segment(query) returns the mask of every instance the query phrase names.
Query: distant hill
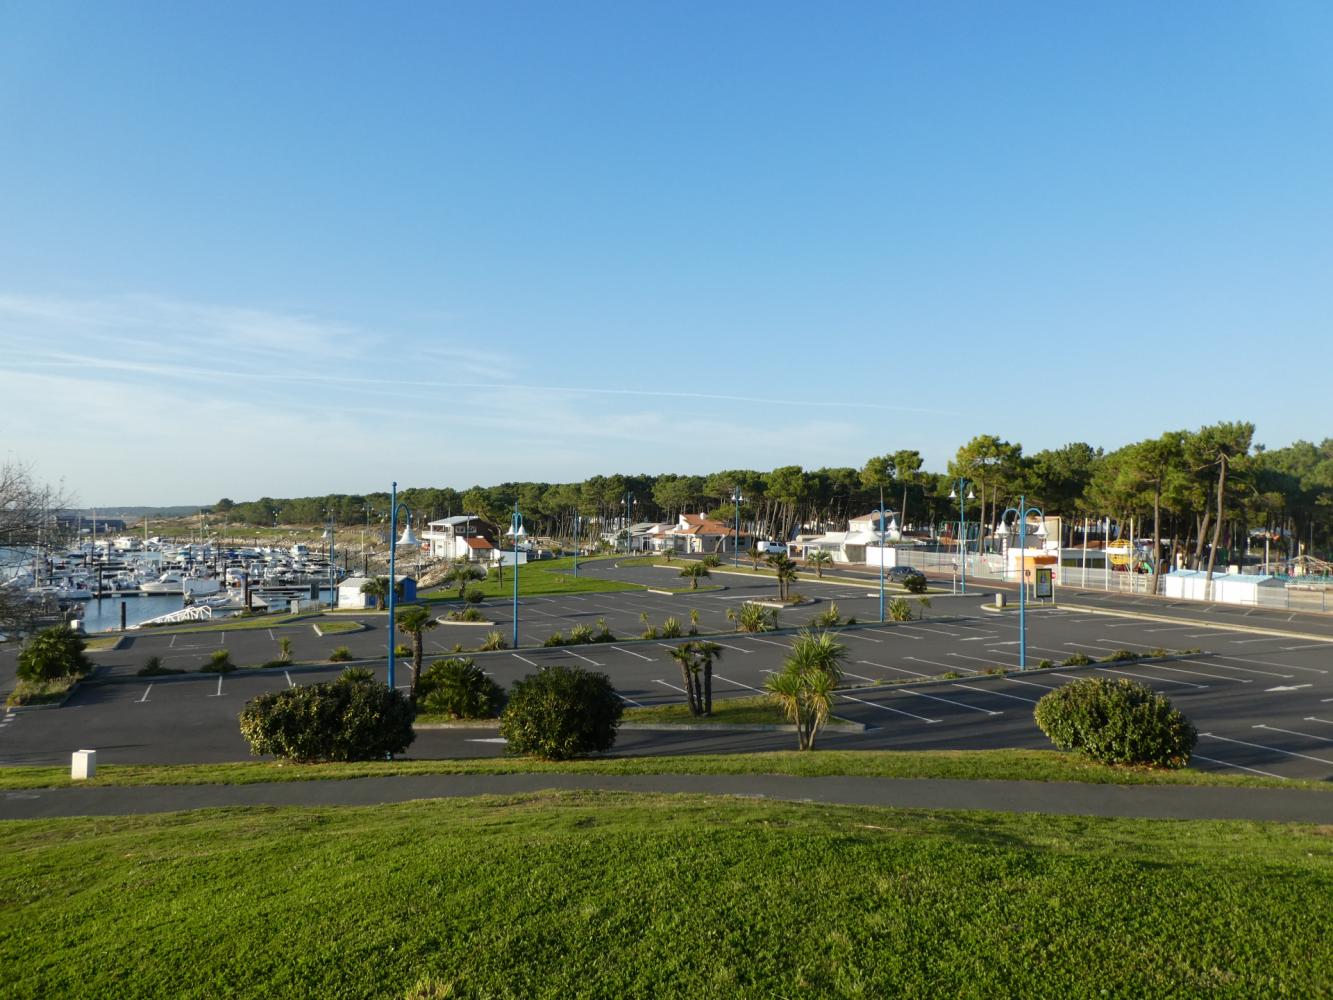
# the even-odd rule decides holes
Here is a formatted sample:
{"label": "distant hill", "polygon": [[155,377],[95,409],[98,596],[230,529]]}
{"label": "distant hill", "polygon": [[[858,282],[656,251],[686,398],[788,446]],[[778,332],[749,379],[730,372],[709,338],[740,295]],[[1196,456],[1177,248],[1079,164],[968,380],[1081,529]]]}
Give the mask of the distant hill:
{"label": "distant hill", "polygon": [[[198,505],[159,507],[133,506],[111,507],[95,507],[95,512],[98,517],[108,517],[129,520],[139,519],[146,515],[150,517],[179,517],[198,514],[201,508],[207,509],[210,505]],[[90,517],[94,514],[94,508],[84,508],[82,509],[71,509],[70,513],[79,514]]]}

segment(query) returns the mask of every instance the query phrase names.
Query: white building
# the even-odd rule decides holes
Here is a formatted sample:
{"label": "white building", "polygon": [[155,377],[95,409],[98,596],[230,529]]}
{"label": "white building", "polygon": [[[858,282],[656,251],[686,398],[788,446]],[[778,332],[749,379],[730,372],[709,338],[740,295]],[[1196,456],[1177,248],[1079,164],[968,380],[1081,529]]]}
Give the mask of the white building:
{"label": "white building", "polygon": [[490,563],[495,561],[496,547],[492,527],[477,515],[459,515],[429,522],[426,530],[422,532],[423,555],[453,560],[464,559],[471,562]]}

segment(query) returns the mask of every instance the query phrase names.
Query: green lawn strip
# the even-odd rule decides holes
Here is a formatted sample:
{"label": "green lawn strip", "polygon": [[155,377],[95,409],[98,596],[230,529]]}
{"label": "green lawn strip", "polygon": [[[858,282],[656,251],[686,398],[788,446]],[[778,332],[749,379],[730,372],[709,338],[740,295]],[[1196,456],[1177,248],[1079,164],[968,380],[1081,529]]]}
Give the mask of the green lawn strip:
{"label": "green lawn strip", "polygon": [[308,623],[321,617],[321,613],[317,611],[298,614],[285,613],[257,615],[247,615],[223,618],[207,624],[195,624],[182,626],[155,627],[136,630],[137,635],[183,634],[200,632],[237,631],[273,628],[279,626]]}
{"label": "green lawn strip", "polygon": [[47,680],[33,681],[21,678],[17,679],[13,690],[9,692],[5,704],[10,707],[53,705],[62,703],[82,678],[70,676],[63,676]]}
{"label": "green lawn strip", "polygon": [[796,804],[709,797],[554,792],[374,806],[208,810],[164,815],[19,821],[0,823],[0,883],[6,887],[0,948],[7,997],[17,998],[263,997],[548,997],[1045,996],[1050,997],[1327,996],[1333,951],[1333,886],[1328,831],[1308,825],[1112,819]]}
{"label": "green lawn strip", "polygon": [[362,622],[343,620],[322,620],[311,623],[321,636],[352,633],[363,631],[366,627]]}
{"label": "green lawn strip", "polygon": [[[794,750],[764,753],[594,758],[554,763],[520,757],[444,760],[412,760],[296,765],[262,761],[189,765],[99,765],[96,779],[79,785],[109,785],[238,784],[276,781],[338,779],[393,775],[527,773],[674,774],[785,774],[801,776],[853,775],[870,777],[1066,781],[1112,784],[1165,784],[1299,788],[1333,790],[1331,783],[1221,774],[1196,770],[1164,771],[1111,767],[1052,750],[921,751],[822,751],[802,753]],[[0,789],[16,789],[66,786],[71,784],[65,767],[0,767]]]}
{"label": "green lawn strip", "polygon": [[[696,717],[691,714],[687,705],[678,703],[664,705],[626,708],[623,715],[623,722],[665,724],[716,725],[790,725],[791,721],[778,706],[765,696],[750,696],[738,698],[714,701],[712,714],[707,717]],[[844,719],[833,717],[832,722],[846,723]]]}
{"label": "green lawn strip", "polygon": [[[522,565],[519,569],[519,595],[620,591],[643,591],[642,585],[602,579],[586,575],[573,576],[573,557],[563,557],[551,560],[542,560]],[[468,589],[480,589],[486,597],[512,596],[513,590],[512,568],[506,568],[504,582],[498,581],[493,574],[486,581],[476,581],[469,584]],[[458,600],[458,587],[442,587],[423,592],[420,596],[427,600]],[[588,562],[584,560],[579,563],[581,571]]]}
{"label": "green lawn strip", "polygon": [[[822,577],[817,576],[813,569],[797,563],[799,579],[793,586],[799,589],[800,583],[832,584],[870,587],[877,589],[879,584],[878,576],[841,576],[826,569]],[[773,570],[763,563],[756,569],[743,558],[740,568],[729,561],[722,566],[710,568],[710,574],[773,577]],[[677,558],[669,561],[659,556],[644,556],[618,559],[617,566],[624,567],[656,566],[674,568],[689,564],[688,560]],[[911,596],[904,586],[886,581],[884,590],[895,595]],[[945,590],[931,590],[928,594],[914,596],[929,596],[949,592]]]}
{"label": "green lawn strip", "polygon": [[88,638],[85,643],[85,651],[91,653],[111,651],[117,648],[124,638],[122,634],[117,633],[112,635],[99,635]]}

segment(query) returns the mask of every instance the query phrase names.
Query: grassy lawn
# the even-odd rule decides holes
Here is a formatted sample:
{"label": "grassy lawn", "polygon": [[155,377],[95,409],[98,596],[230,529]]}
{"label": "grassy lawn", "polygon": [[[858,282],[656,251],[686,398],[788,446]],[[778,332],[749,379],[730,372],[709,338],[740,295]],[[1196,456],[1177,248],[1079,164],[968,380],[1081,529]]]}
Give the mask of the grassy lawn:
{"label": "grassy lawn", "polygon": [[6,995],[15,998],[260,997],[1042,997],[1326,996],[1333,985],[1333,908],[1316,900],[1333,898],[1328,830],[1299,825],[1100,819],[804,805],[688,796],[549,793],[378,806],[211,810],[157,816],[18,821],[0,824],[0,884],[6,887],[0,936]]}
{"label": "grassy lawn", "polygon": [[[691,716],[687,704],[677,704],[626,708],[622,721],[640,723],[693,724],[745,724],[788,725],[792,722],[775,703],[762,695],[714,701],[712,715],[705,718]],[[846,722],[834,716],[833,722]]]}
{"label": "grassy lawn", "polygon": [[87,639],[85,643],[85,650],[88,652],[101,652],[114,650],[124,636],[119,634],[111,635],[95,636]]}
{"label": "grassy lawn", "polygon": [[[742,754],[596,758],[554,763],[520,757],[443,760],[409,760],[339,764],[294,765],[262,761],[192,765],[102,765],[95,780],[78,784],[120,786],[264,782],[339,779],[391,775],[519,773],[686,774],[785,774],[801,776],[847,775],[898,778],[1070,781],[1106,784],[1174,784],[1243,787],[1283,787],[1333,791],[1333,783],[1221,774],[1196,770],[1162,771],[1107,766],[1053,750],[924,751],[822,751],[802,753],[796,750]],[[0,790],[70,786],[68,767],[0,767]]]}
{"label": "grassy lawn", "polygon": [[195,624],[180,626],[171,626],[136,630],[135,635],[183,634],[201,632],[235,631],[263,629],[296,624],[309,623],[320,618],[322,613],[316,611],[297,614],[282,613],[228,617],[206,624]]}
{"label": "grassy lawn", "polygon": [[321,636],[359,632],[364,630],[366,626],[362,622],[348,620],[321,620],[311,623]]}
{"label": "grassy lawn", "polygon": [[6,705],[10,707],[55,704],[63,701],[80,678],[71,676],[64,676],[42,681],[31,681],[20,678],[16,680],[15,687],[7,696]]}
{"label": "grassy lawn", "polygon": [[[573,556],[533,562],[519,567],[519,595],[620,591],[643,591],[640,585],[600,579],[582,574],[583,567],[592,568],[587,557],[580,561],[580,576],[573,576]],[[480,589],[488,597],[507,597],[513,594],[512,568],[506,568],[503,583],[499,582],[494,572],[484,581],[469,583],[469,589]],[[457,599],[458,587],[446,587],[423,592],[420,596],[430,600]]]}

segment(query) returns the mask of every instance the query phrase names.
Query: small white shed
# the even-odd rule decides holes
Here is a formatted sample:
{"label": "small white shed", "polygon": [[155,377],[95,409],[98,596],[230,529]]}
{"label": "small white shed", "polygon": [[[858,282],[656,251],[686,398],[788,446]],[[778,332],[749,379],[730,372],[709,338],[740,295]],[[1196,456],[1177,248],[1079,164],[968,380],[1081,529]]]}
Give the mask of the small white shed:
{"label": "small white shed", "polygon": [[1250,574],[1220,575],[1215,574],[1213,581],[1213,600],[1223,603],[1258,606],[1285,606],[1285,581],[1271,575]]}
{"label": "small white shed", "polygon": [[1164,595],[1170,598],[1196,600],[1208,600],[1206,572],[1199,570],[1176,570],[1164,575],[1161,582]]}

